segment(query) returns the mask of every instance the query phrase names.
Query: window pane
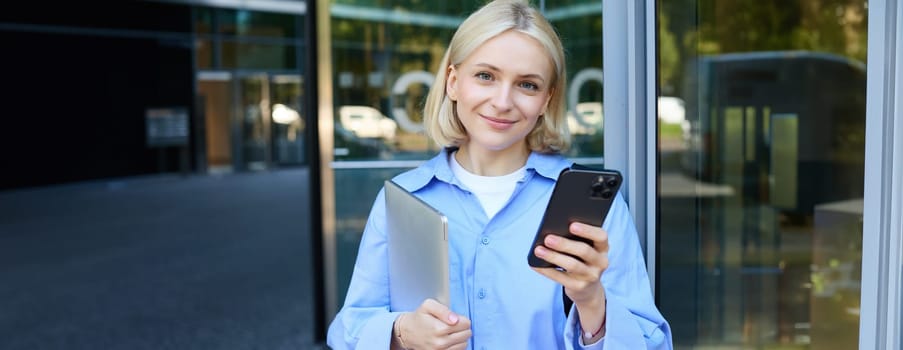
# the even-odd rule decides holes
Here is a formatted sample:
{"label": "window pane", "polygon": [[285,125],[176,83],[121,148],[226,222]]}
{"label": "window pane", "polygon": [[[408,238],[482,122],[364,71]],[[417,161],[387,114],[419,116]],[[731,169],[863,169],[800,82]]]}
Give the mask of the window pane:
{"label": "window pane", "polygon": [[239,112],[241,121],[241,127],[242,143],[241,156],[249,169],[256,170],[266,169],[270,149],[268,148],[269,134],[271,126],[268,116],[268,104],[262,102],[269,96],[266,87],[267,76],[263,75],[245,77],[240,80],[241,102],[242,108]]}
{"label": "window pane", "polygon": [[485,2],[472,0],[464,1],[433,1],[411,0],[333,0],[333,4],[347,5],[355,8],[366,9],[370,8],[395,9],[414,12],[420,12],[434,14],[458,15],[463,16],[474,10]]}
{"label": "window pane", "polygon": [[[383,17],[384,22],[352,18],[333,19],[333,41],[334,83],[336,107],[335,159],[340,160],[365,159],[369,160],[406,159],[424,159],[438,149],[423,135],[421,109],[447,42],[453,33],[454,27],[446,25],[427,26],[391,22],[391,17]],[[360,13],[373,10],[377,14],[388,15],[377,10],[357,8]],[[428,12],[410,16],[435,16]]]}
{"label": "window pane", "polygon": [[867,9],[864,0],[753,1],[660,0],[657,7],[658,37],[659,202],[660,306],[673,327],[677,348],[856,349],[858,343],[864,156]]}
{"label": "window pane", "polygon": [[230,10],[222,9],[219,16],[220,22],[220,33],[226,35],[260,37],[296,38],[300,35],[303,35],[303,31],[299,28],[300,22],[296,20],[297,16],[289,14],[281,14],[255,11],[237,10]]}
{"label": "window pane", "polygon": [[260,43],[253,43],[229,41],[222,41],[222,68],[253,69],[288,70],[296,70],[298,66],[297,57],[297,49],[295,45]]}
{"label": "window pane", "polygon": [[204,39],[196,39],[195,44],[195,54],[196,64],[198,69],[209,69],[213,68],[213,60],[215,53],[214,54],[213,42],[212,40]]}
{"label": "window pane", "polygon": [[211,34],[212,32],[213,23],[214,9],[208,8],[194,8],[194,28],[195,33],[200,34]]}
{"label": "window pane", "polygon": [[[581,1],[567,1],[547,2],[546,14],[561,35],[567,59],[569,88],[566,92],[568,104],[568,123],[572,136],[572,147],[568,155],[575,157],[587,157],[596,158],[600,164],[603,151],[603,136],[602,41],[602,9],[601,2],[597,0],[583,0]],[[581,161],[588,164],[593,161]]]}
{"label": "window pane", "polygon": [[281,165],[295,165],[304,163],[305,144],[304,140],[306,124],[301,103],[303,97],[302,86],[302,79],[300,75],[274,75],[270,81],[271,107],[271,119],[273,120],[271,134],[273,153],[273,163]]}

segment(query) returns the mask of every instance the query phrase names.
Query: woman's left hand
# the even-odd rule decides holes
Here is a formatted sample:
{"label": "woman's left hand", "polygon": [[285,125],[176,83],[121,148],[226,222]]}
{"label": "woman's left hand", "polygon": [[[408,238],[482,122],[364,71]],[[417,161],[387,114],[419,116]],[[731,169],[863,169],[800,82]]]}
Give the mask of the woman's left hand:
{"label": "woman's left hand", "polygon": [[532,268],[537,272],[555,281],[564,286],[565,292],[574,302],[577,307],[580,317],[580,321],[585,330],[593,331],[605,321],[605,293],[601,280],[601,275],[609,266],[608,254],[609,248],[607,232],[600,227],[575,222],[570,225],[569,229],[572,234],[590,240],[592,245],[579,241],[552,234],[545,237],[544,244],[535,248],[535,254],[539,257],[562,268]]}

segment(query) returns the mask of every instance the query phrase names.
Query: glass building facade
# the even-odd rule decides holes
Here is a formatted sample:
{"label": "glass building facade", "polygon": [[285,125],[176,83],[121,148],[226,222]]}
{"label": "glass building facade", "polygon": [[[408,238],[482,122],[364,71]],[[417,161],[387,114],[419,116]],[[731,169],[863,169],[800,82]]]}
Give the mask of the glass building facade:
{"label": "glass building facade", "polygon": [[[807,349],[852,349],[857,347],[861,289],[863,191],[864,187],[868,14],[866,1],[803,1],[792,4],[700,1],[658,1],[657,11],[659,40],[657,90],[683,107],[683,118],[659,118],[658,174],[661,181],[659,194],[660,300],[674,327],[677,343],[702,347],[726,344],[755,348]],[[685,288],[664,289],[681,282]],[[669,105],[659,105],[662,113]]]}
{"label": "glass building facade", "polygon": [[[903,6],[896,0],[715,1],[711,0],[548,0],[535,1],[562,37],[568,61],[568,123],[575,141],[567,156],[578,162],[616,168],[626,175],[624,191],[639,229],[658,305],[672,326],[676,349],[881,349],[900,342],[900,280],[900,205],[903,132],[899,128]],[[282,169],[310,169],[310,209],[296,218],[313,229],[308,252],[314,257],[310,325],[318,341],[343,300],[368,212],[383,181],[432,157],[439,149],[422,131],[422,104],[449,39],[460,22],[484,1],[441,2],[408,0],[238,1],[181,0],[97,5],[63,5],[47,13],[34,4],[0,14],[0,38],[6,47],[0,66],[16,89],[4,89],[7,125],[0,129],[0,151],[9,167],[0,178],[0,192],[126,177],[179,173],[206,176],[265,173]]]}

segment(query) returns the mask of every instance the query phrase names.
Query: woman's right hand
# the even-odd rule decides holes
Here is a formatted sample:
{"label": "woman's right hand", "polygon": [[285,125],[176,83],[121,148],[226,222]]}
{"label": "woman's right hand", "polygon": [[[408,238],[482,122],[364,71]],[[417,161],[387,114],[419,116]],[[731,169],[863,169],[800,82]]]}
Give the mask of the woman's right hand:
{"label": "woman's right hand", "polygon": [[397,327],[402,339],[398,339],[399,334],[393,334],[393,343],[408,349],[424,350],[441,349],[465,349],[468,341],[472,334],[470,320],[453,312],[446,306],[433,299],[426,299],[418,309],[412,312],[403,314],[396,319]]}

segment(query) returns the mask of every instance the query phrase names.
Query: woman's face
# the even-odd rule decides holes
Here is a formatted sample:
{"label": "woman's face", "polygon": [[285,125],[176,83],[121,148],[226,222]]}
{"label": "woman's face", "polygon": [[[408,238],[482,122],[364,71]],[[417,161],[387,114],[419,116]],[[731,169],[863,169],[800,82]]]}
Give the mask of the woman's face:
{"label": "woman's face", "polygon": [[517,147],[526,148],[525,138],[535,126],[540,115],[544,113],[550,98],[553,70],[551,60],[539,42],[527,35],[516,31],[507,31],[484,43],[459,65],[450,67],[446,90],[450,99],[457,102],[456,108],[457,116],[466,129],[468,138],[462,147],[478,148],[489,151],[504,151]]}

